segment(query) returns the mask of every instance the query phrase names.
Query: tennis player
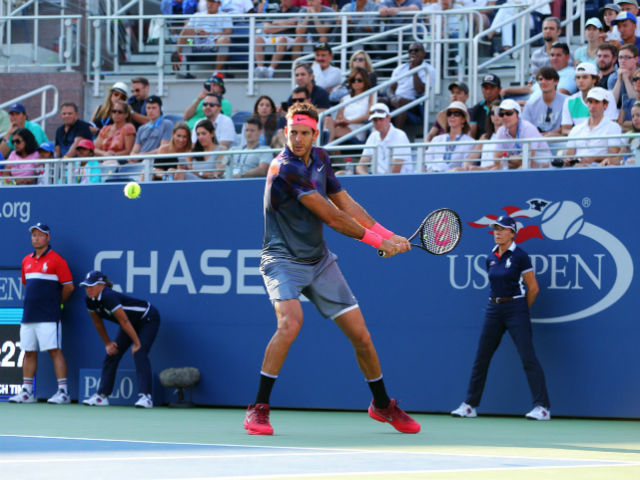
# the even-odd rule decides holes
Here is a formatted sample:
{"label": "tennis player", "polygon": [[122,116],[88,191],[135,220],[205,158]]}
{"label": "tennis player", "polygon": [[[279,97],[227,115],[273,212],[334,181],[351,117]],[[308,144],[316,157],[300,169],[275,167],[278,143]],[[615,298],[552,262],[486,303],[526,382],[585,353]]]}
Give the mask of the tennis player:
{"label": "tennis player", "polygon": [[[104,343],[106,352],[101,373],[100,385],[97,392],[88,399],[84,400],[84,404],[94,406],[109,406],[108,396],[112,393],[118,364],[130,345],[135,363],[138,384],[138,399],[134,406],[141,408],[152,408],[152,372],[148,354],[157,334],[160,322],[160,315],[156,308],[148,302],[129,297],[112,289],[113,284],[101,271],[89,271],[80,285],[85,287],[86,295],[86,305],[95,327]],[[103,318],[120,325],[115,341],[111,340],[104,325]]]}
{"label": "tennis player", "polygon": [[479,405],[484,388],[490,362],[505,332],[508,331],[514,342],[524,367],[533,399],[534,408],[524,416],[529,420],[550,420],[549,402],[544,373],[534,351],[529,310],[539,292],[539,288],[529,255],[514,243],[517,227],[515,220],[508,216],[501,216],[492,226],[496,245],[487,258],[486,264],[490,285],[490,296],[482,332],[473,366],[466,399],[451,415],[458,417],[477,417],[476,407]]}
{"label": "tennis player", "polygon": [[399,408],[396,400],[389,398],[386,391],[377,354],[359,306],[337,264],[336,257],[328,248],[323,237],[323,223],[338,232],[359,240],[385,252],[388,257],[410,250],[410,245],[406,238],[396,235],[379,224],[344,190],[336,178],[327,150],[312,146],[318,135],[316,107],[306,103],[296,103],[288,110],[285,131],[287,144],[281,153],[272,161],[267,175],[264,198],[265,220],[265,233],[260,267],[277,319],[277,328],[265,351],[256,400],[247,409],[244,425],[249,434],[272,435],[273,429],[269,420],[269,402],[271,391],[286,358],[291,345],[298,335],[303,322],[303,313],[299,297],[302,292],[315,306],[322,315],[333,320],[352,343],[358,363],[373,394],[373,398],[368,411],[370,417],[381,422],[388,422],[402,433],[418,433],[421,426]]}

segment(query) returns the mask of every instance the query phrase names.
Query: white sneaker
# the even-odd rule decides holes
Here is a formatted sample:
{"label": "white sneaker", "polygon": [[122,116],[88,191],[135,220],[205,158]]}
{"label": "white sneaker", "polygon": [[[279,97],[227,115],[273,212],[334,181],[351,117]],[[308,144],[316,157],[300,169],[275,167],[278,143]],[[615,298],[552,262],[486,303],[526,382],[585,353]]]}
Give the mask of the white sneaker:
{"label": "white sneaker", "polygon": [[70,397],[68,393],[63,391],[59,389],[54,395],[47,400],[47,403],[54,404],[69,404],[70,402]]}
{"label": "white sneaker", "polygon": [[9,402],[12,403],[34,403],[37,401],[36,400],[33,394],[28,392],[27,390],[23,388],[20,393],[9,398]]}
{"label": "white sneaker", "polygon": [[266,76],[267,68],[263,66],[257,66],[255,69],[255,77],[260,78],[265,78]]}
{"label": "white sneaker", "polygon": [[268,66],[266,72],[266,77],[269,78],[273,78],[274,74],[274,69],[270,66]]}
{"label": "white sneaker", "polygon": [[136,401],[135,406],[135,407],[140,408],[153,408],[153,402],[150,394],[139,394],[140,398]]}
{"label": "white sneaker", "polygon": [[472,407],[464,402],[462,402],[460,406],[456,409],[451,412],[451,416],[463,418],[464,417],[469,418],[473,418],[477,417],[476,409]]}
{"label": "white sneaker", "polygon": [[108,398],[105,396],[95,393],[89,398],[84,400],[82,404],[93,406],[108,406],[109,404]]}
{"label": "white sneaker", "polygon": [[542,406],[538,405],[525,415],[526,418],[530,420],[550,420],[550,411]]}

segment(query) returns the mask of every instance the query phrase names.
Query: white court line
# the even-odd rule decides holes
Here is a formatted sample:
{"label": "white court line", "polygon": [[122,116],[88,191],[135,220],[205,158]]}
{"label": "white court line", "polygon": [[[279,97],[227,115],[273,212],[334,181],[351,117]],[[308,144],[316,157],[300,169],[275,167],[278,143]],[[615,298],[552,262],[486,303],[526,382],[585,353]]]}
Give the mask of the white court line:
{"label": "white court line", "polygon": [[[640,465],[640,462],[631,462],[603,459],[591,459],[564,457],[521,456],[513,455],[455,453],[424,451],[386,449],[344,449],[320,447],[304,447],[284,446],[206,443],[184,442],[176,442],[120,439],[109,439],[95,438],[12,434],[0,434],[1,437],[29,438],[84,441],[136,443],[154,445],[171,445],[234,448],[261,449],[272,449],[309,451],[316,452],[320,455],[324,452],[339,454],[351,454],[362,453],[382,455],[387,454],[422,455],[482,458],[494,458],[554,461],[553,460],[583,462],[589,461],[606,462],[611,462],[611,466],[618,465]],[[267,456],[275,454],[260,454],[248,453],[246,454],[234,454],[233,457],[240,457],[253,458],[257,456]],[[290,452],[276,455],[283,456],[295,456],[304,455],[305,453]],[[213,458],[226,458],[214,454]],[[108,459],[112,457],[98,457],[98,459]],[[608,466],[606,464],[595,464],[601,466]],[[155,458],[168,458],[165,456]],[[123,457],[127,459],[134,457]]]}

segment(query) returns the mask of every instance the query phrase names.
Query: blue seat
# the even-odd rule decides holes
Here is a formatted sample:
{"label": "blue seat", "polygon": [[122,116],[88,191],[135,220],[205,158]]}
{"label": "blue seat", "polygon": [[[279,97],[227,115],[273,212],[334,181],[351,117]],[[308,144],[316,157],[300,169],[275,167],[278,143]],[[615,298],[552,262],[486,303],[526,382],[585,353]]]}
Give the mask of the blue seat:
{"label": "blue seat", "polygon": [[253,112],[247,111],[238,111],[231,117],[235,127],[236,133],[241,134],[243,126],[247,119],[253,115]]}
{"label": "blue seat", "polygon": [[163,116],[165,117],[164,118],[170,121],[171,121],[174,126],[177,122],[184,121],[184,119],[182,115],[174,114],[167,114]]}

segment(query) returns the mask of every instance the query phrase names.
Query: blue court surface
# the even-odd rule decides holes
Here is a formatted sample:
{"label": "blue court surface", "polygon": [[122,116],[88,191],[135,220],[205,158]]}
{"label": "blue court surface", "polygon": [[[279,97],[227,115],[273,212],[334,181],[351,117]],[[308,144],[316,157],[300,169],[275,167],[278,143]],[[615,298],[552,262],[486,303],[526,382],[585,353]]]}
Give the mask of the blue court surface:
{"label": "blue court surface", "polygon": [[137,480],[272,479],[466,479],[640,479],[640,422],[556,419],[549,422],[529,422],[521,418],[502,418],[454,419],[445,415],[415,415],[424,428],[417,436],[396,433],[390,426],[370,420],[364,412],[331,412],[276,410],[271,416],[277,434],[271,437],[247,435],[242,426],[244,411],[240,409],[192,409],[188,411],[158,408],[149,411],[123,407],[85,407],[81,405],[0,405],[0,479],[133,479]]}

